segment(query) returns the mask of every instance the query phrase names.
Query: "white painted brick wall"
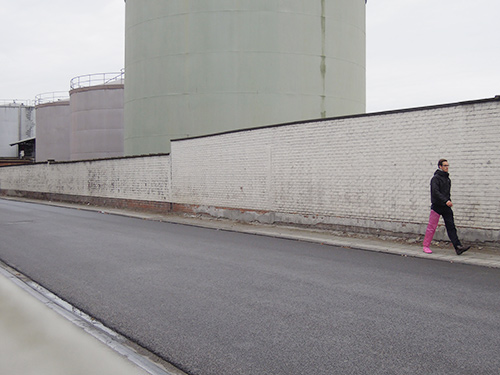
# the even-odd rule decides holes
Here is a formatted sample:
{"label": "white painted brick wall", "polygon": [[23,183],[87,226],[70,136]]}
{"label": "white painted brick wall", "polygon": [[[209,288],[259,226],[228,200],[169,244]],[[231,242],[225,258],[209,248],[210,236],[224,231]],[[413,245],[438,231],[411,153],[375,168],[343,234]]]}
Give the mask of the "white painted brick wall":
{"label": "white painted brick wall", "polygon": [[488,101],[451,106],[445,106],[267,128],[172,142],[172,154],[173,198],[175,202],[205,206],[273,211],[293,221],[368,226],[397,231],[424,232],[428,217],[430,204],[429,182],[441,157],[448,158],[451,166],[452,194],[457,225],[470,230],[477,228],[499,231],[500,225],[500,101]]}
{"label": "white painted brick wall", "polygon": [[[264,219],[308,224],[327,223],[411,233],[424,233],[430,208],[429,181],[437,167],[438,159],[445,157],[449,160],[456,222],[463,239],[500,240],[500,100],[485,100],[454,105],[432,107],[249,130],[173,142],[171,155],[155,156],[0,168],[0,189],[6,189],[88,196],[170,202],[190,205],[203,212],[232,217],[229,209],[257,211],[257,215],[267,215]],[[446,238],[442,227],[435,238]]]}
{"label": "white painted brick wall", "polygon": [[172,177],[176,184],[173,188],[175,203],[209,205],[223,207],[255,209],[260,210],[268,210],[273,203],[269,195],[270,167],[270,142],[274,129],[267,129],[227,134],[214,137],[202,138],[179,142],[172,142]]}
{"label": "white painted brick wall", "polygon": [[117,159],[107,159],[91,161],[30,165],[18,167],[8,167],[0,168],[0,188],[4,190],[17,190],[97,197],[102,197],[170,202],[171,198],[170,159],[168,155]]}

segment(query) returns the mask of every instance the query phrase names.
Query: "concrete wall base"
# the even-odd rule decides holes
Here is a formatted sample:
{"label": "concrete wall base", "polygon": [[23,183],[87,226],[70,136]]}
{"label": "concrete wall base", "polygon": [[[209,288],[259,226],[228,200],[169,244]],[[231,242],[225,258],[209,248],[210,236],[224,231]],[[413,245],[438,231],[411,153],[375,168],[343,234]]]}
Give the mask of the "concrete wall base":
{"label": "concrete wall base", "polygon": [[[354,234],[382,238],[396,238],[415,242],[422,241],[426,229],[426,225],[419,223],[340,217],[331,217],[316,215],[306,215],[298,213],[289,213],[207,206],[174,203],[166,202],[86,196],[40,192],[0,189],[0,196],[25,198],[48,201],[72,203],[156,213],[170,213],[198,215],[206,215],[211,217],[231,220],[239,222],[284,225],[329,231],[345,235]],[[500,235],[499,231],[476,228],[462,228],[458,227],[459,234],[463,241],[496,245],[500,242]],[[438,227],[434,237],[434,241],[449,241],[443,224]]]}

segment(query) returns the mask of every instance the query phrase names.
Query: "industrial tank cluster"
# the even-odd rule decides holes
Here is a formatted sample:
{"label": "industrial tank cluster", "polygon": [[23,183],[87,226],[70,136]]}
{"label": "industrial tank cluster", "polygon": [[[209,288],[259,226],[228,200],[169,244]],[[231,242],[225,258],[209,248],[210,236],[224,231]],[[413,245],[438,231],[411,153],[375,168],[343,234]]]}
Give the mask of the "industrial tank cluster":
{"label": "industrial tank cluster", "polygon": [[316,1],[246,0],[235,1],[219,0],[202,1],[126,0],[125,67],[127,78],[125,89],[125,155],[154,153],[169,151],[171,139],[188,137],[280,123],[361,113],[365,113],[365,0],[320,0]]}
{"label": "industrial tank cluster", "polygon": [[60,161],[92,159],[123,156],[123,99],[124,93],[123,72],[119,73],[104,73],[81,76],[71,79],[69,96],[40,94],[36,99],[37,122],[37,161],[55,160]]}
{"label": "industrial tank cluster", "polygon": [[321,0],[315,1],[247,0],[233,1],[221,0],[201,1],[127,0],[126,4],[125,57],[126,85],[123,73],[80,76],[71,80],[71,90],[64,97],[40,95],[37,99],[36,109],[37,115],[36,161],[55,160],[59,161],[89,159],[170,152],[170,140],[275,124],[354,114],[365,113],[365,0]]}

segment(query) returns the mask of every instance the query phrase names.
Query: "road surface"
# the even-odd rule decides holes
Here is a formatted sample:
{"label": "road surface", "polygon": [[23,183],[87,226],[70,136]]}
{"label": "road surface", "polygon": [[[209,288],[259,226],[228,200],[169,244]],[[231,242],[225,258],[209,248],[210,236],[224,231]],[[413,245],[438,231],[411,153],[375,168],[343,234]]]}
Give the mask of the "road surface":
{"label": "road surface", "polygon": [[0,199],[0,259],[111,328],[130,338],[190,374],[202,375],[271,374],[282,375],[383,374],[500,374],[500,270],[335,247],[303,242],[151,221],[87,211]]}

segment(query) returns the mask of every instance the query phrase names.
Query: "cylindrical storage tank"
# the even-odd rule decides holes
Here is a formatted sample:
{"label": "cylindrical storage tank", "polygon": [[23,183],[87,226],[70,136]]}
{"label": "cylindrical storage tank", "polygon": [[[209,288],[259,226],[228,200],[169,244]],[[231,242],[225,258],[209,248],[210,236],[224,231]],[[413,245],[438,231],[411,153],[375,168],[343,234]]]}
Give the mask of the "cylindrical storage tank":
{"label": "cylindrical storage tank", "polygon": [[0,105],[0,157],[6,157],[10,158],[18,156],[18,149],[9,145],[20,140],[19,133],[19,117],[20,105],[13,103],[11,104]]}
{"label": "cylindrical storage tank", "polygon": [[365,112],[365,0],[244,0],[236,1],[218,0],[202,1],[126,0],[125,68],[127,77],[125,91],[125,154],[129,155],[169,151],[170,139],[187,137],[265,125],[360,113]]}
{"label": "cylindrical storage tank", "polygon": [[54,101],[40,102],[36,106],[37,125],[36,148],[36,162],[43,162],[48,160],[63,161],[70,161],[70,142],[71,126],[70,105],[69,98],[65,97]]}
{"label": "cylindrical storage tank", "polygon": [[113,83],[75,88],[70,91],[71,123],[71,160],[83,160],[123,156],[123,130],[124,126],[123,109],[124,87],[123,83]]}

